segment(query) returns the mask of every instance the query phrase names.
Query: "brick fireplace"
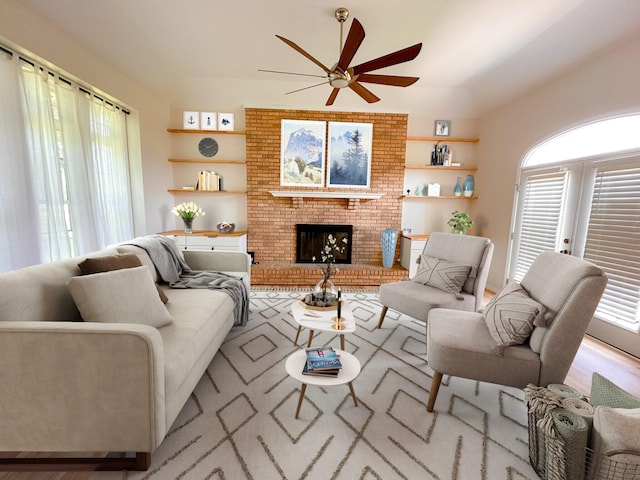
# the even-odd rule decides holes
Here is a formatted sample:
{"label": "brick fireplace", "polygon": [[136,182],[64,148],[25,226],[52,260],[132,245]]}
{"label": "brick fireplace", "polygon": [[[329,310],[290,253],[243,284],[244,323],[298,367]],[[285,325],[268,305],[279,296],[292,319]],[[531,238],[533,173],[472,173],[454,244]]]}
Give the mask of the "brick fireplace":
{"label": "brick fireplace", "polygon": [[[252,267],[252,284],[263,285],[311,286],[319,280],[318,265],[311,263],[296,263],[296,224],[343,224],[352,226],[353,248],[351,254],[351,264],[338,266],[340,270],[333,279],[338,285],[371,286],[406,277],[408,272],[397,264],[392,269],[382,267],[381,234],[385,228],[401,229],[403,179],[405,158],[407,114],[388,114],[246,108],[245,112],[246,132],[248,238],[248,250],[253,252],[257,264]],[[280,185],[280,165],[281,123],[282,119],[370,123],[374,125],[371,158],[371,180],[369,189],[313,187],[298,188]],[[322,194],[322,198],[296,196],[294,192],[302,190],[307,194]],[[380,198],[358,198],[363,194],[377,194]],[[273,191],[280,192],[280,196],[274,196]]]}

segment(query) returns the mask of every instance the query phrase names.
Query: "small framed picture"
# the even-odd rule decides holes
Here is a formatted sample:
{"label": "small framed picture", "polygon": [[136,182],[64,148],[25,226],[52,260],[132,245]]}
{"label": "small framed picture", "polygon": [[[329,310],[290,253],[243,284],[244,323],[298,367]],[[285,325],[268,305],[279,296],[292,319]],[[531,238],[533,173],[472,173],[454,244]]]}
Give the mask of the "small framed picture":
{"label": "small framed picture", "polygon": [[200,124],[202,130],[217,130],[217,114],[214,112],[200,112]]}
{"label": "small framed picture", "polygon": [[199,112],[189,111],[183,111],[183,129],[188,130],[197,130],[200,128],[199,119],[200,117]]}
{"label": "small framed picture", "polygon": [[449,136],[450,132],[450,121],[446,120],[436,120],[435,122],[434,133],[435,136]]}
{"label": "small framed picture", "polygon": [[218,113],[218,130],[230,131],[234,131],[234,113]]}

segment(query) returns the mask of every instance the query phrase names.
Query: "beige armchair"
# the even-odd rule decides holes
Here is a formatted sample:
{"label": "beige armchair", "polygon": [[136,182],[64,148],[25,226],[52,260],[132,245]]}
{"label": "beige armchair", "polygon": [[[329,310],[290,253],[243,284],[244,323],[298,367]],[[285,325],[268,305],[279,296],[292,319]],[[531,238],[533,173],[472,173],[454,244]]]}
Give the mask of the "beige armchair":
{"label": "beige armchair", "polygon": [[[383,306],[377,327],[381,329],[388,307],[422,321],[426,322],[431,309],[441,307],[474,312],[479,309],[483,296],[493,252],[494,245],[489,239],[476,236],[437,232],[431,234],[420,257],[420,265],[412,280],[387,283],[380,286],[378,299]],[[429,259],[438,259],[443,261],[435,269]],[[461,270],[456,266],[468,266],[467,270]]]}
{"label": "beige armchair", "polygon": [[[563,382],[601,297],[607,282],[604,272],[592,263],[568,255],[546,251],[537,257],[519,285],[514,283],[507,285],[486,308],[484,313],[466,312],[448,309],[434,309],[430,312],[426,329],[427,341],[427,362],[434,372],[427,409],[430,413],[433,409],[443,374],[521,388],[531,383],[540,386]],[[515,326],[513,336],[508,336],[501,328]]]}

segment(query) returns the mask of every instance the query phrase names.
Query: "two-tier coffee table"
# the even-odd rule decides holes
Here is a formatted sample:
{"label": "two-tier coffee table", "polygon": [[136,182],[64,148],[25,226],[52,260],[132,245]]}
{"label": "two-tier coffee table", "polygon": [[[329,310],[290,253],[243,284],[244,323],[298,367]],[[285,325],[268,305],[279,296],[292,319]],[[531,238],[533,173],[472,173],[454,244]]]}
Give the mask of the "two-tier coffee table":
{"label": "two-tier coffee table", "polygon": [[296,410],[295,417],[297,420],[304,397],[307,385],[326,386],[326,387],[347,384],[356,407],[358,406],[357,398],[353,387],[352,382],[359,374],[361,370],[361,364],[355,356],[342,350],[336,349],[336,353],[340,356],[340,360],[342,364],[339,374],[335,377],[324,376],[306,375],[302,373],[307,357],[305,349],[300,349],[290,355],[287,360],[285,367],[288,374],[293,378],[303,383],[302,384]]}
{"label": "two-tier coffee table", "polygon": [[343,351],[345,347],[344,340],[344,334],[355,332],[356,323],[352,312],[348,302],[343,297],[341,308],[341,319],[342,330],[335,330],[335,318],[337,314],[337,309],[319,310],[307,308],[302,301],[297,301],[291,304],[291,310],[295,321],[298,325],[297,331],[293,344],[297,345],[298,339],[302,328],[309,328],[309,335],[307,347],[310,347],[313,337],[315,331],[331,332],[340,334],[340,347]]}

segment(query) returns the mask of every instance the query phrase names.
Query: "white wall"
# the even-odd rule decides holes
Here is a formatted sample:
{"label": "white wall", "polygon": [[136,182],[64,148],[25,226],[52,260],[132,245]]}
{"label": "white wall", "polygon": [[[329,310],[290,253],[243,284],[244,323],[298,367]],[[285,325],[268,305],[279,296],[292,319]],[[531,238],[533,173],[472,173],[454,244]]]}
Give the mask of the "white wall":
{"label": "white wall", "polygon": [[585,64],[569,73],[514,101],[481,119],[479,130],[480,139],[476,185],[482,193],[472,209],[473,216],[483,226],[476,232],[490,238],[497,244],[488,281],[488,288],[495,290],[501,288],[506,277],[511,220],[515,186],[521,162],[527,151],[546,138],[577,125],[623,113],[640,111],[640,37],[635,40]]}

